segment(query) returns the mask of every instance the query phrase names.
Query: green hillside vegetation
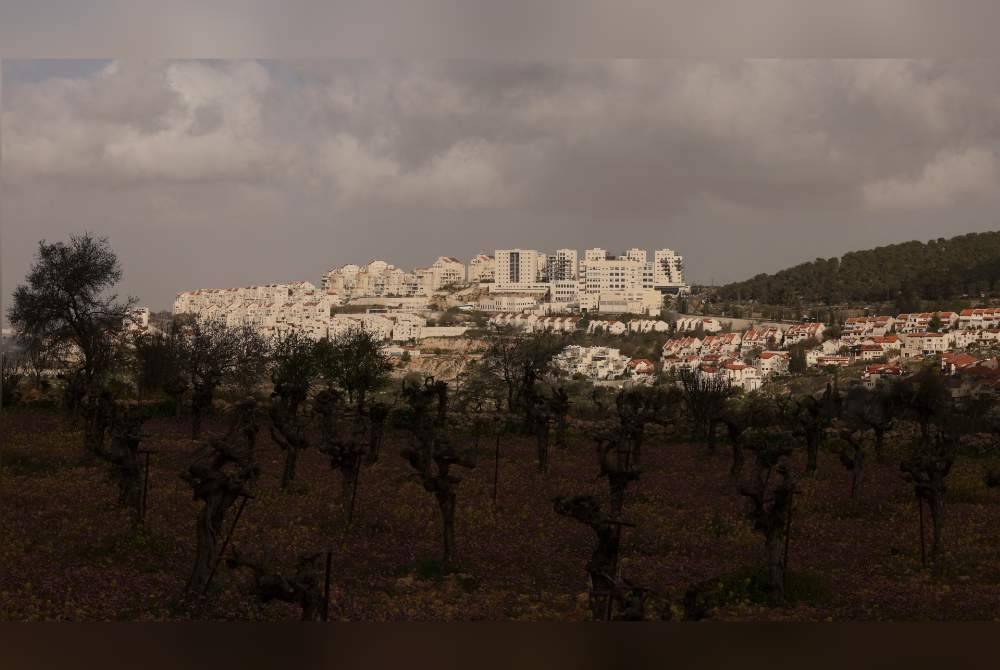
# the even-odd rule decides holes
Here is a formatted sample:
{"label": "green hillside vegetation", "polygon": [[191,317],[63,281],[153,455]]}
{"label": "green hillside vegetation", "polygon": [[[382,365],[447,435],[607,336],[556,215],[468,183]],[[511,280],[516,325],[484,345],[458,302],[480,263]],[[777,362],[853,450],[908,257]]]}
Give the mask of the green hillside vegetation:
{"label": "green hillside vegetation", "polygon": [[761,303],[775,305],[863,303],[888,301],[944,300],[995,292],[1000,280],[1000,231],[968,234],[947,239],[941,238],[925,243],[914,241],[847,253],[840,258],[818,259],[771,274],[759,274],[751,279],[722,286],[716,291],[720,300],[755,300]]}

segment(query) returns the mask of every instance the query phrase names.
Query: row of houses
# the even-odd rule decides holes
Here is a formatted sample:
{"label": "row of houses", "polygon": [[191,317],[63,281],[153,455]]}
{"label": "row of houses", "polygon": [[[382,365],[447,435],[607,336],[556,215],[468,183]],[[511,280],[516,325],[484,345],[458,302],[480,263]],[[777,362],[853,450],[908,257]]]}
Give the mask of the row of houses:
{"label": "row of houses", "polygon": [[466,328],[428,326],[426,318],[416,313],[405,311],[390,311],[375,308],[368,313],[348,314],[334,314],[334,308],[344,304],[340,296],[322,292],[309,282],[288,283],[223,289],[202,289],[178,294],[173,307],[174,314],[191,314],[200,319],[218,321],[230,327],[250,326],[266,337],[280,336],[291,331],[301,332],[315,339],[333,337],[353,329],[363,329],[386,341],[402,342],[431,337],[462,335]]}
{"label": "row of houses", "polygon": [[894,316],[875,316],[853,317],[846,319],[842,329],[844,335],[884,335],[894,332],[898,334],[924,332],[933,330],[932,325],[936,320],[937,331],[1000,329],[1000,308],[967,308],[959,312],[947,311],[904,313]]}
{"label": "row of houses", "polygon": [[641,381],[651,380],[656,372],[655,363],[649,359],[639,358],[631,358],[621,353],[620,349],[607,347],[589,347],[569,345],[553,358],[553,364],[557,369],[570,376],[579,375],[592,380],[604,380],[631,379]]}

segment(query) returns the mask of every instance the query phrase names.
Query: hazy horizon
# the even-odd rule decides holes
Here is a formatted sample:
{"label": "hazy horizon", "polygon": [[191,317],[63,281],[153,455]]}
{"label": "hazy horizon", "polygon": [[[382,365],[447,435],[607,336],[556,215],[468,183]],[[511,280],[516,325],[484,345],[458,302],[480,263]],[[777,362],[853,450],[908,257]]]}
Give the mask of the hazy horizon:
{"label": "hazy horizon", "polygon": [[624,61],[544,61],[540,62],[351,60],[304,61],[2,61],[2,274],[5,303],[28,269],[39,239],[60,240],[85,229],[109,237],[123,264],[121,291],[155,310],[168,309],[179,290],[303,279],[316,283],[329,267],[381,258],[406,269],[428,264],[440,254],[466,259],[497,248],[673,248],[684,256],[689,283],[721,283],[874,246],[996,229],[1000,79],[992,61],[876,60]]}

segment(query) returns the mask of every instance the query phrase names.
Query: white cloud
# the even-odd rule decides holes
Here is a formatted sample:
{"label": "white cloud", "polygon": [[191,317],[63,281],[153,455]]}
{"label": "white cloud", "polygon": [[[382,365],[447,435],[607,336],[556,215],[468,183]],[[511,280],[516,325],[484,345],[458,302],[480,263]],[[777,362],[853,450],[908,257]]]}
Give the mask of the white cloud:
{"label": "white cloud", "polygon": [[[323,143],[318,152],[321,170],[336,186],[338,195],[346,204],[357,205],[380,203],[408,206],[421,206],[451,208],[471,208],[494,207],[513,203],[516,189],[508,182],[509,175],[516,167],[506,148],[483,141],[460,141],[408,170],[392,157],[379,152],[375,146],[368,146],[351,135],[339,134]],[[520,154],[527,158],[527,150]]]}
{"label": "white cloud", "polygon": [[260,112],[271,81],[266,70],[256,63],[233,62],[218,66],[186,61],[143,69],[114,63],[90,78],[80,80],[58,79],[19,85],[3,115],[4,167],[12,177],[73,177],[94,180],[109,179],[133,181],[193,181],[216,179],[256,179],[280,167],[292,150],[266,137]]}
{"label": "white cloud", "polygon": [[964,151],[944,151],[924,166],[920,174],[912,178],[898,177],[877,181],[863,186],[864,200],[870,207],[912,209],[935,207],[943,207],[959,203],[960,199],[988,195],[998,187],[996,158],[993,152],[980,148],[971,148]]}

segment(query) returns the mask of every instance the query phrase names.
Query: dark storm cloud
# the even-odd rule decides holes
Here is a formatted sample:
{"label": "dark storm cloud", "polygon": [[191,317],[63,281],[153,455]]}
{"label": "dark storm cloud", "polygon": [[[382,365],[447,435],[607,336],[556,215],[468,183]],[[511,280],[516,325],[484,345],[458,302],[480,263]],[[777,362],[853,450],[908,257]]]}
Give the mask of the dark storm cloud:
{"label": "dark storm cloud", "polygon": [[406,268],[426,263],[441,253],[463,257],[498,247],[672,246],[686,256],[691,280],[732,280],[802,260],[882,243],[988,229],[998,220],[1000,72],[990,60],[652,60],[538,61],[357,59],[349,60],[174,62],[117,61],[84,67],[5,62],[3,113],[4,286],[11,287],[23,275],[38,238],[58,239],[83,228],[110,235],[126,266],[125,289],[155,307],[167,307],[176,291],[196,287],[303,278],[315,281],[331,265],[381,256]]}

